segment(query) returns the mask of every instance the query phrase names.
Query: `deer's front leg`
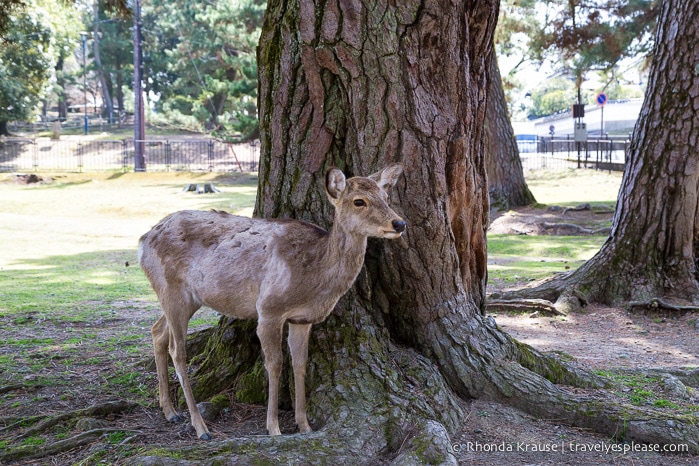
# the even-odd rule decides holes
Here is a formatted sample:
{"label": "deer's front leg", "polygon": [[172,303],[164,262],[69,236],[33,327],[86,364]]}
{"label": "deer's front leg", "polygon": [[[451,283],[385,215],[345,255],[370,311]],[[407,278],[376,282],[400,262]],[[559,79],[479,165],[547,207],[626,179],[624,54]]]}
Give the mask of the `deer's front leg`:
{"label": "deer's front leg", "polygon": [[281,347],[283,325],[283,321],[259,319],[257,329],[257,334],[260,341],[265,361],[265,367],[267,372],[269,384],[268,405],[266,425],[269,435],[280,435],[278,416],[278,402],[279,382],[283,361]]}
{"label": "deer's front leg", "polygon": [[300,432],[305,433],[312,431],[308,423],[306,411],[305,380],[308,352],[308,341],[311,328],[311,324],[295,324],[289,323],[289,331],[288,340],[291,356],[294,376],[295,396],[295,420]]}

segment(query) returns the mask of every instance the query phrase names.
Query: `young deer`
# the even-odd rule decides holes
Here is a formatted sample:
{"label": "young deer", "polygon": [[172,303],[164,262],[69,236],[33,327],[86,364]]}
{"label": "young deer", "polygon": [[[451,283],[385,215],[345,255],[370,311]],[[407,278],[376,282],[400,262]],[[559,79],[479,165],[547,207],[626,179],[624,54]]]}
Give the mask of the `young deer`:
{"label": "young deer", "polygon": [[339,298],[349,289],[362,267],[368,237],[399,238],[407,225],[388,205],[387,190],[394,186],[403,169],[398,163],[368,177],[346,178],[339,169],[331,169],[326,175],[326,191],[335,209],[334,226],[329,233],[310,223],[288,219],[258,219],[234,216],[224,212],[184,211],[171,214],[140,238],[139,262],[157,294],[163,313],[152,329],[156,365],[159,384],[159,401],[165,417],[174,423],[181,420],[169,398],[167,356],[169,352],[185,396],[192,423],[200,439],[210,440],[211,436],[199,412],[187,377],[185,343],[189,319],[202,306],[207,306],[225,315],[240,318],[258,319],[257,334],[260,340],[269,381],[269,394],[266,426],[270,435],[280,435],[278,420],[278,388],[282,362],[281,342],[284,324],[289,323],[288,341],[293,365],[295,389],[295,420],[301,432],[311,432],[306,416],[305,379],[309,335],[312,324],[322,322],[332,311]]}

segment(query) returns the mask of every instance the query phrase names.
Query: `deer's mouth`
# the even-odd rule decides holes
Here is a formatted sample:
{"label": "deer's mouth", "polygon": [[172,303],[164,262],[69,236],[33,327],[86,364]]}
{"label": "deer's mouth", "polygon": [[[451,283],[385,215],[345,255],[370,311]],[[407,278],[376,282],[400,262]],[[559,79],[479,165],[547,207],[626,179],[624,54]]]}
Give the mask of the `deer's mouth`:
{"label": "deer's mouth", "polygon": [[397,232],[394,230],[384,230],[383,233],[383,237],[386,239],[395,239],[399,238],[402,234],[402,232]]}

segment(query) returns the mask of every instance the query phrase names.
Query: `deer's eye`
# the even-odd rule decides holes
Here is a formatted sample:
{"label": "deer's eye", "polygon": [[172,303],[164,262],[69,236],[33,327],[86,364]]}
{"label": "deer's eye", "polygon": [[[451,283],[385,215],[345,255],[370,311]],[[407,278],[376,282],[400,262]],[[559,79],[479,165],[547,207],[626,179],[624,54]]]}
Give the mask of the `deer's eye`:
{"label": "deer's eye", "polygon": [[355,199],[354,201],[354,205],[357,207],[363,207],[367,205],[365,201],[362,199]]}

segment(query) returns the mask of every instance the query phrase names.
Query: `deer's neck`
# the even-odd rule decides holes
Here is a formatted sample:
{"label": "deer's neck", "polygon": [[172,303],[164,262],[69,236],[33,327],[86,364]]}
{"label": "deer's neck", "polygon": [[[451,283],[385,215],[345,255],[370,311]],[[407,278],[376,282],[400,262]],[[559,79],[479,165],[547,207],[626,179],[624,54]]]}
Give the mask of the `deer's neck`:
{"label": "deer's neck", "polygon": [[344,294],[354,281],[359,273],[363,264],[367,245],[367,236],[352,234],[344,230],[341,225],[336,222],[326,239],[324,255],[326,269],[328,272],[327,277],[335,286],[330,287],[337,290],[340,294]]}

